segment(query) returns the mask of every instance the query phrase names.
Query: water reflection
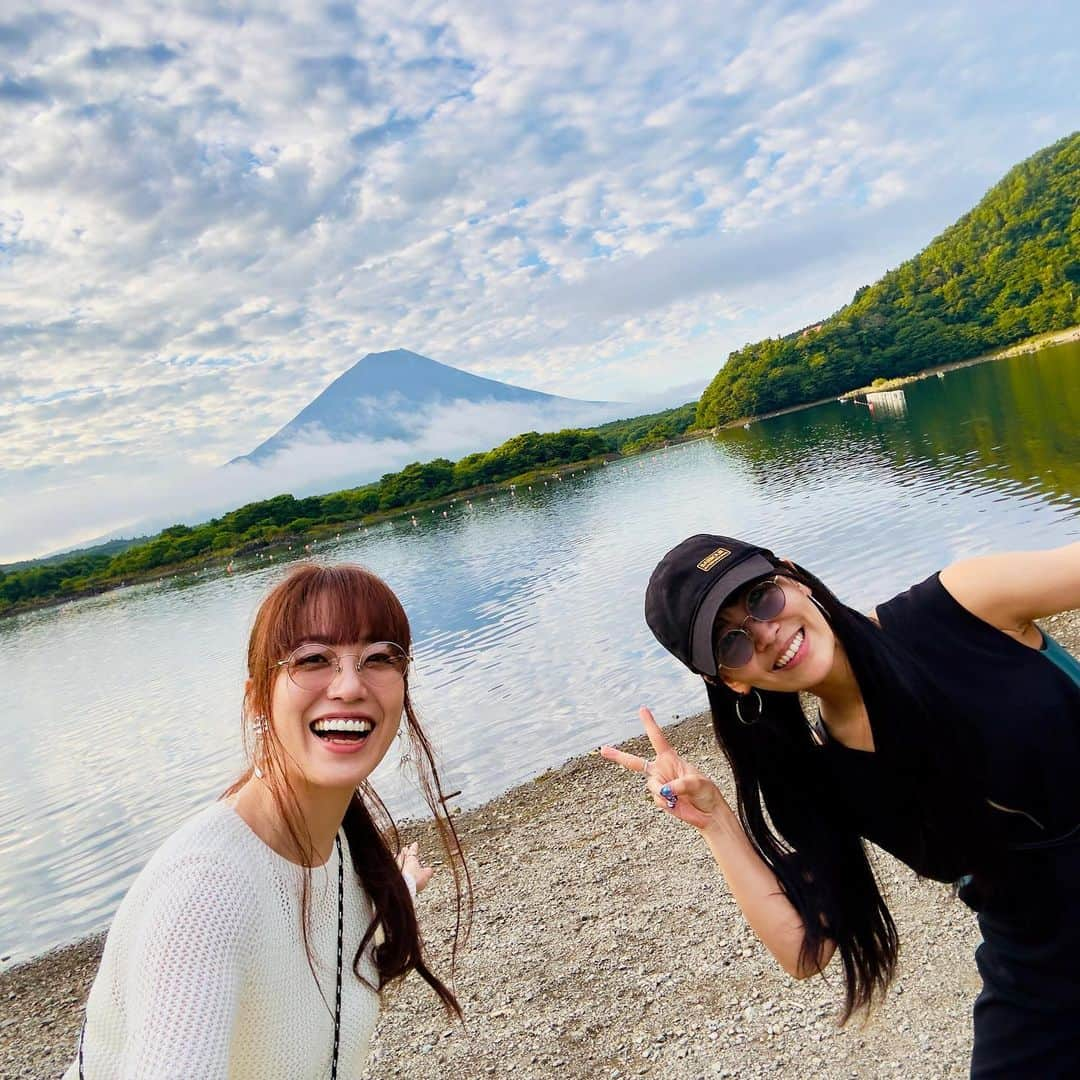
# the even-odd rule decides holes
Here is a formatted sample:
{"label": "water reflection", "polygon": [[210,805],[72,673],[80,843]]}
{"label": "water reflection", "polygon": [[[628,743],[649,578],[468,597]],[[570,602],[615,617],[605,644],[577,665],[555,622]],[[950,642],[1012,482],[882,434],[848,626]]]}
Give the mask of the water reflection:
{"label": "water reflection", "polygon": [[[860,469],[868,462],[892,464],[901,483],[909,470],[927,466],[1002,490],[1038,491],[1069,505],[1080,488],[1080,343],[1073,343],[952,372],[944,379],[929,378],[907,385],[903,410],[876,400],[874,411],[848,403],[828,404],[802,414],[790,414],[750,428],[722,432],[717,438],[729,453],[750,465],[764,484],[791,468]],[[902,424],[875,425],[879,418],[902,419]]]}

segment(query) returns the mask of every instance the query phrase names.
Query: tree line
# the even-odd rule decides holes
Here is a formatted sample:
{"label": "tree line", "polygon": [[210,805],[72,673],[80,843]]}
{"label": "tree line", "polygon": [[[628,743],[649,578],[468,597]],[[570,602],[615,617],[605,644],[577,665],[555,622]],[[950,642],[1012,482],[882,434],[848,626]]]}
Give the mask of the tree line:
{"label": "tree line", "polygon": [[527,432],[513,437],[491,450],[470,454],[456,462],[443,458],[409,464],[364,486],[300,498],[288,493],[250,503],[198,525],[175,524],[147,540],[117,551],[112,548],[77,553],[61,560],[44,560],[0,573],[0,614],[41,601],[67,598],[103,590],[161,570],[205,558],[244,555],[327,526],[360,521],[525,476],[538,469],[550,469],[605,456],[636,452],[684,433],[694,420],[696,405],[692,403],[675,409],[585,429],[567,429],[552,433]]}

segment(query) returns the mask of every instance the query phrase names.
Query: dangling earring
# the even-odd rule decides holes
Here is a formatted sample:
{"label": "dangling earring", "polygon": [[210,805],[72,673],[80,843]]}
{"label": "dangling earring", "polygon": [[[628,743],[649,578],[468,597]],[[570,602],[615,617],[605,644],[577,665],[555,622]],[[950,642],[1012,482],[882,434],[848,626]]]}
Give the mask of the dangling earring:
{"label": "dangling earring", "polygon": [[817,607],[827,621],[831,621],[829,615],[829,614],[822,604],[817,599],[813,594],[808,592],[806,595],[811,602]]}
{"label": "dangling earring", "polygon": [[253,756],[253,775],[259,779],[263,778],[263,771],[259,764],[263,757],[263,741],[267,725],[266,716],[259,714],[252,723],[252,730],[254,739]]}
{"label": "dangling earring", "polygon": [[[738,720],[745,726],[752,726],[761,720],[764,712],[764,703],[760,694],[755,687],[749,693],[742,695],[737,695],[735,703],[735,709]],[[756,700],[756,716],[749,719],[743,716],[741,705],[743,701],[749,699],[751,692]]]}
{"label": "dangling earring", "polygon": [[411,745],[403,740],[405,729],[400,726],[396,737],[399,743],[399,768],[402,768],[411,763],[412,759],[411,754]]}

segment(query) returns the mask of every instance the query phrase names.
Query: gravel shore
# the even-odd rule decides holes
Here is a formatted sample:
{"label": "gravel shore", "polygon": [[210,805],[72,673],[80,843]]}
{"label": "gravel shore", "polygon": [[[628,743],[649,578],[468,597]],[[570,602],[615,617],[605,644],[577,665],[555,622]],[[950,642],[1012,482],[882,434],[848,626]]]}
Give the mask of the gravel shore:
{"label": "gravel shore", "polygon": [[[387,998],[364,1080],[445,1078],[656,1077],[673,1080],[720,1077],[966,1077],[971,1037],[971,1003],[980,986],[972,955],[980,937],[974,917],[943,885],[921,880],[882,852],[875,856],[879,875],[902,941],[899,974],[885,1002],[868,1018],[836,1026],[843,983],[839,969],[800,983],[787,978],[748,929],[695,831],[658,812],[646,801],[640,780],[592,755],[570,761],[456,819],[477,889],[472,937],[458,959],[457,989],[466,1013],[465,1028],[446,1018],[433,995],[416,976]],[[0,1078],[58,1077],[73,1056],[86,994],[96,969],[102,938],[93,938],[0,974]],[[436,971],[448,972],[447,942],[453,916],[448,875],[441,873],[419,901]],[[706,717],[698,716],[670,725],[668,735],[680,752],[732,788]],[[1045,620],[1048,631],[1080,656],[1080,610]],[[435,851],[427,828],[409,830],[429,855]],[[644,739],[623,744],[632,752],[646,751]]]}

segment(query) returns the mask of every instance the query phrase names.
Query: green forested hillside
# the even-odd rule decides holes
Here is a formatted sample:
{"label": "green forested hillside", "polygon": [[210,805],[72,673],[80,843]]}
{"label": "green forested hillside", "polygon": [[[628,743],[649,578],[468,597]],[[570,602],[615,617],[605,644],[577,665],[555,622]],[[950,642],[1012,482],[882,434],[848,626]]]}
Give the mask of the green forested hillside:
{"label": "green forested hillside", "polygon": [[94,556],[109,556],[146,541],[149,536],[142,536],[131,538],[120,538],[103,542],[92,546],[60,552],[52,555],[0,565],[0,573],[7,573],[69,561],[76,558],[84,558]]}
{"label": "green forested hillside", "polygon": [[608,441],[612,450],[625,455],[648,449],[682,435],[693,425],[696,414],[696,402],[690,402],[684,405],[659,412],[610,422],[597,426],[593,430]]}
{"label": "green forested hillside", "polygon": [[780,338],[761,341],[733,353],[699,400],[696,425],[705,427],[837,394],[874,380],[909,374],[939,364],[970,358],[1031,336],[1080,323],[1080,133],[1075,133],[1043,150],[1012,169],[976,206],[913,258],[857,292],[852,302],[817,326]]}

